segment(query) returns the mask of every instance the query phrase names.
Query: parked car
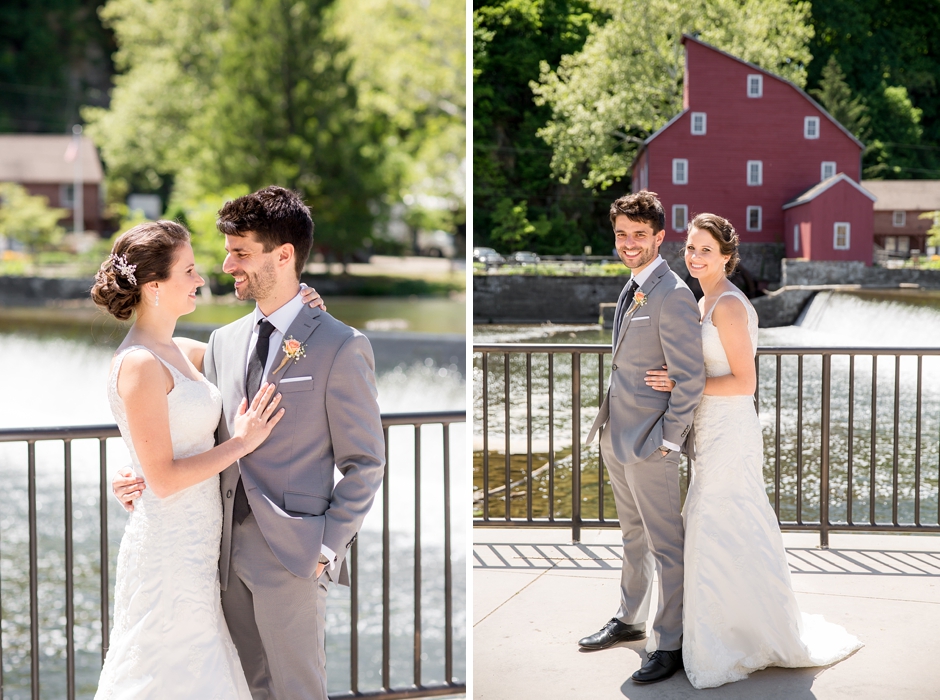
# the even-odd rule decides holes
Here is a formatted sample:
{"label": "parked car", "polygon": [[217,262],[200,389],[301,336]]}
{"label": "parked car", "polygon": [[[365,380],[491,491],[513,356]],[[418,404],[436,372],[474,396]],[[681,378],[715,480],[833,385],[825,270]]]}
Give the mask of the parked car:
{"label": "parked car", "polygon": [[510,256],[510,260],[514,263],[524,265],[533,264],[537,264],[540,260],[539,256],[533,252],[525,251],[517,251]]}
{"label": "parked car", "polygon": [[484,247],[475,247],[473,250],[473,261],[483,263],[487,265],[497,265],[505,262],[505,258],[494,250],[495,249]]}
{"label": "parked car", "polygon": [[440,257],[453,258],[456,252],[453,235],[441,230],[436,230],[432,232],[419,232],[417,239],[418,249],[419,254],[428,256],[442,258]]}

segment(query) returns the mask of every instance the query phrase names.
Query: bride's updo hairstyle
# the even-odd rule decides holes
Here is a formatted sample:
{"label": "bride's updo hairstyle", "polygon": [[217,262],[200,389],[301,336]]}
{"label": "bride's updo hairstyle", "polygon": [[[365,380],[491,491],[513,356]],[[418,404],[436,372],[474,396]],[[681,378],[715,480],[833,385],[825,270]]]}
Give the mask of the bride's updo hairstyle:
{"label": "bride's updo hairstyle", "polygon": [[190,235],[186,228],[176,222],[160,220],[141,224],[130,229],[117,238],[112,248],[111,255],[101,264],[91,291],[91,297],[97,305],[119,320],[128,320],[142,298],[141,286],[151,282],[164,280],[168,278],[179,248],[190,241]]}
{"label": "bride's updo hairstyle", "polygon": [[688,225],[689,234],[695,228],[708,232],[718,243],[721,255],[729,255],[730,257],[725,266],[725,275],[730,276],[734,271],[740,260],[738,251],[739,237],[731,223],[727,219],[711,213],[703,213],[695,216]]}

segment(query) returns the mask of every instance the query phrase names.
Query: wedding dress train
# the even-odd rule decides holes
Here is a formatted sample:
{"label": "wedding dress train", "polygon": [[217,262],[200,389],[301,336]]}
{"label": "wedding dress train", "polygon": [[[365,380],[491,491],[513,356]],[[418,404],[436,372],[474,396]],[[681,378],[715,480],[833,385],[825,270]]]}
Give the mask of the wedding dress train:
{"label": "wedding dress train", "polygon": [[[801,613],[792,590],[789,568],[777,519],[766,494],[762,469],[763,451],[761,426],[751,396],[705,396],[694,418],[696,460],[683,515],[685,524],[684,577],[683,659],[687,677],[695,688],[713,687],[745,678],[749,673],[770,666],[796,667],[821,666],[836,662],[862,646],[858,639],[820,616]],[[702,321],[702,338],[707,377],[730,374],[730,367],[710,312]],[[757,314],[742,293],[725,292],[739,298],[746,307],[753,352],[757,346]]]}
{"label": "wedding dress train", "polygon": [[[148,489],[144,490],[128,520],[118,555],[114,599],[114,625],[95,700],[145,699],[250,700],[250,692],[221,609],[218,570],[222,515],[218,475],[166,498],[158,498]],[[167,396],[174,459],[192,456],[212,449],[221,410],[221,393],[205,379],[192,380],[158,357],[173,375],[175,386]],[[140,467],[129,432],[123,403],[117,392],[117,376],[126,353],[144,346],[126,347],[115,359],[108,386],[109,403],[138,474]]]}

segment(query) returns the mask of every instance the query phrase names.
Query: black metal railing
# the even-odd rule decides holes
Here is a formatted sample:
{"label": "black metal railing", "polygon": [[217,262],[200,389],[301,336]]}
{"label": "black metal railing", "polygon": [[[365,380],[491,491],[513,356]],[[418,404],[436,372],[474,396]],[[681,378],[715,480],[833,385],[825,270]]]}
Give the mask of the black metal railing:
{"label": "black metal railing", "polygon": [[[414,503],[413,644],[412,683],[393,688],[392,675],[391,525],[389,514],[391,482],[403,475],[394,457],[386,447],[387,470],[382,489],[381,614],[381,688],[360,689],[360,541],[353,542],[349,559],[350,585],[349,596],[349,690],[331,694],[331,698],[381,698],[386,700],[459,694],[466,692],[466,681],[455,676],[454,635],[455,620],[462,621],[463,610],[454,608],[455,593],[452,560],[451,479],[451,426],[467,422],[465,411],[383,414],[382,421],[387,447],[391,426],[412,426],[414,431],[414,475]],[[111,495],[107,461],[107,440],[121,436],[115,425],[11,429],[0,430],[0,443],[26,443],[27,518],[28,522],[29,678],[30,698],[40,699],[41,644],[40,639],[40,536],[37,530],[40,502],[37,498],[37,443],[60,442],[64,445],[64,482],[65,616],[63,633],[65,638],[65,695],[70,700],[76,697],[75,597],[73,528],[74,524],[72,482],[72,442],[78,440],[98,440],[98,476],[100,595],[100,631],[102,664],[109,646],[110,566],[108,512]],[[422,573],[427,571],[422,561],[421,485],[422,453],[422,427],[440,426],[441,436],[443,493],[433,496],[443,500],[443,611],[434,611],[443,621],[443,679],[426,684],[422,671],[422,659],[428,650],[422,633],[427,631],[422,609]],[[11,661],[3,657],[8,645],[0,633],[0,698],[4,697],[4,669],[11,673]],[[10,591],[0,591],[4,630],[7,624]],[[25,669],[13,667],[12,671],[25,676]],[[28,562],[13,562],[20,568]]]}
{"label": "black metal railing", "polygon": [[[829,347],[759,347],[756,360],[758,379],[755,401],[764,427],[764,468],[771,501],[782,529],[819,531],[821,546],[827,547],[830,531],[940,532],[940,348]],[[474,526],[479,527],[566,527],[579,542],[581,528],[618,527],[602,459],[596,446],[583,446],[584,426],[593,420],[606,391],[608,345],[534,344],[475,344],[474,349]],[[546,463],[533,470],[536,454]]]}

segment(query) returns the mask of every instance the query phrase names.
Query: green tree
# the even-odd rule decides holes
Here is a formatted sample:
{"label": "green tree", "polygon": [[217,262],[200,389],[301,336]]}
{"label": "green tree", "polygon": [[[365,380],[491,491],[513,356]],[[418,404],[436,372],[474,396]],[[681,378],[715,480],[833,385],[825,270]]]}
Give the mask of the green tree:
{"label": "green tree", "polygon": [[208,147],[204,137],[206,114],[212,102],[214,78],[218,69],[225,16],[223,3],[206,0],[110,0],[100,10],[101,21],[113,31],[118,45],[114,58],[117,70],[109,107],[85,107],[81,114],[88,124],[87,133],[98,144],[107,167],[109,190],[158,192],[168,201],[176,175],[193,173]]}
{"label": "green tree", "polygon": [[51,247],[60,242],[65,232],[57,222],[69,212],[63,209],[49,207],[47,197],[30,195],[24,187],[15,182],[0,183],[0,234],[24,244],[32,254]]}
{"label": "green tree", "polygon": [[99,0],[21,0],[0,3],[0,132],[64,132],[78,119],[78,109],[81,104],[104,104],[107,99],[106,91],[113,68],[110,58],[112,44],[110,35],[101,25],[96,15]]}
{"label": "green tree", "polygon": [[547,220],[551,226],[547,234],[526,244],[539,253],[577,253],[595,237],[609,236],[609,231],[599,229],[596,222],[604,218],[595,197],[578,186],[560,184],[552,178],[550,166],[552,151],[536,133],[551,115],[550,109],[536,104],[528,84],[539,77],[540,59],[556,66],[563,55],[577,51],[583,44],[592,21],[602,20],[585,0],[491,0],[478,3],[474,12],[473,111],[473,173],[474,243],[507,250],[505,239],[495,240],[493,232],[506,224],[499,217],[507,210],[499,205],[505,200],[527,203],[527,216],[536,221]]}
{"label": "green tree", "polygon": [[819,87],[810,91],[834,118],[851,132],[860,140],[864,140],[867,136],[870,119],[867,108],[858,94],[853,97],[851,90],[845,80],[845,75],[833,54],[823,69]]}
{"label": "green tree", "polygon": [[880,0],[813,0],[812,23],[816,31],[809,47],[814,58],[808,69],[808,85],[819,86],[830,57],[834,55],[845,74],[845,82],[867,107],[870,120],[866,151],[863,155],[863,174],[869,178],[940,178],[940,93],[937,82],[940,71],[940,54],[936,49],[936,38],[940,32],[940,13],[935,0],[907,0],[903,2],[884,2]]}
{"label": "green tree", "polygon": [[538,103],[551,106],[553,117],[539,133],[553,147],[552,170],[563,184],[586,168],[582,181],[585,187],[602,190],[625,178],[639,144],[681,110],[684,52],[679,40],[684,33],[696,33],[702,40],[803,86],[806,78],[806,66],[811,57],[806,46],[814,31],[807,23],[810,3],[768,0],[597,0],[597,5],[612,18],[602,26],[594,24],[582,50],[564,57],[556,70],[543,62],[539,81],[532,84]]}
{"label": "green tree", "polygon": [[192,203],[231,188],[254,189],[274,183],[299,190],[311,206],[316,224],[316,241],[344,259],[371,234],[375,207],[385,187],[382,171],[382,126],[373,115],[359,109],[356,90],[349,78],[349,60],[341,40],[331,30],[332,0],[232,0],[224,4],[211,0],[110,0],[102,11],[102,19],[114,30],[120,49],[116,58],[120,70],[109,109],[86,109],[89,132],[101,145],[109,173],[127,188],[161,192],[165,199]]}
{"label": "green tree", "polygon": [[208,146],[179,185],[189,197],[191,181],[197,192],[211,192],[245,184],[251,191],[274,182],[300,191],[311,207],[316,225],[316,240],[345,261],[372,234],[373,214],[368,205],[380,197],[384,184],[379,173],[381,152],[372,145],[380,138],[380,125],[357,106],[357,91],[348,78],[349,65],[341,40],[331,36],[326,17],[332,0],[234,0],[230,3],[213,94],[200,131]]}
{"label": "green tree", "polygon": [[[466,111],[466,4],[461,0],[337,0],[335,32],[345,44],[351,62],[349,75],[359,94],[359,105],[362,110],[379,118],[383,123],[380,159],[388,184],[387,201],[396,202],[440,198],[437,208],[455,213],[465,209]],[[455,224],[453,213],[445,226],[453,231]],[[412,204],[410,208],[421,208],[422,204]]]}
{"label": "green tree", "polygon": [[526,201],[515,203],[510,198],[505,198],[497,204],[494,217],[496,224],[491,232],[491,240],[505,249],[514,250],[531,249],[538,240],[546,235],[551,228],[551,224],[544,216],[534,223],[530,222],[528,216],[528,205]]}

